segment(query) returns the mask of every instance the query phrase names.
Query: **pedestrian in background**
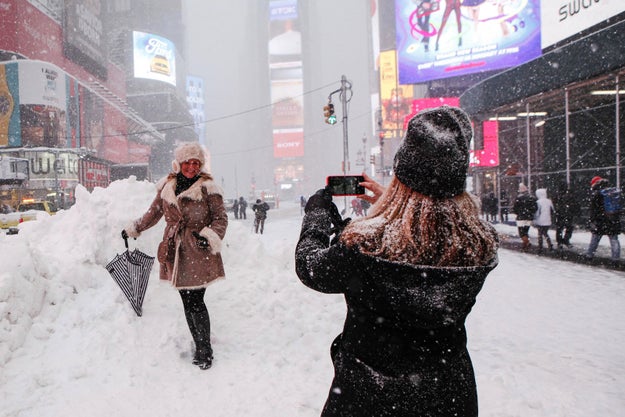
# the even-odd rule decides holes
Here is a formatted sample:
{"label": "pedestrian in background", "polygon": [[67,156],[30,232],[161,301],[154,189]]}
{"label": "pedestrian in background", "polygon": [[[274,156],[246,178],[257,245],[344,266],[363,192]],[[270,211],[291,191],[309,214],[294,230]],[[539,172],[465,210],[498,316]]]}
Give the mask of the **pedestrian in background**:
{"label": "pedestrian in background", "polygon": [[540,253],[543,249],[543,239],[545,240],[548,246],[549,250],[553,250],[553,245],[548,233],[549,229],[552,224],[552,219],[555,214],[555,210],[552,201],[547,196],[547,189],[541,188],[536,190],[537,204],[537,208],[534,219],[534,224],[538,231],[538,249]]}
{"label": "pedestrian in background", "polygon": [[243,196],[242,195],[239,199],[238,205],[239,207],[239,218],[242,219],[246,219],[246,209],[248,204],[246,200],[245,200]]}
{"label": "pedestrian in background", "polygon": [[516,216],[516,223],[519,235],[522,240],[522,249],[528,249],[531,245],[529,237],[529,231],[537,209],[536,199],[530,194],[527,186],[520,182],[518,188],[518,193],[513,206],[513,212]]}
{"label": "pedestrian in background", "polygon": [[300,214],[304,215],[304,209],[307,201],[305,197],[302,194],[300,197]]}
{"label": "pedestrian in background", "polygon": [[256,234],[261,233],[259,234],[263,234],[265,221],[267,217],[267,212],[270,208],[268,204],[260,199],[257,199],[255,204],[252,207],[253,212],[255,213],[254,228]]}
{"label": "pedestrian in background", "polygon": [[235,219],[239,219],[239,203],[237,199],[235,197],[233,204],[232,210],[234,213]]}
{"label": "pedestrian in background", "polygon": [[[591,258],[595,255],[599,243],[603,235],[607,235],[609,239],[611,248],[611,259],[620,259],[620,243],[618,239],[621,229],[620,215],[622,210],[620,200],[619,190],[609,187],[608,180],[598,176],[594,176],[591,181],[591,196],[589,209],[590,221],[591,240],[586,255]],[[607,211],[606,206],[609,208]]]}
{"label": "pedestrian in background", "polygon": [[562,249],[565,246],[570,247],[572,246],[570,241],[575,227],[574,220],[580,213],[580,206],[578,200],[567,185],[562,185],[559,191],[554,198],[553,202],[555,208],[556,242],[558,249]]}
{"label": "pedestrian in background", "polygon": [[[343,293],[347,304],[347,314],[342,333],[332,342],[331,353],[335,374],[321,417],[440,416],[476,417],[478,413],[475,377],[466,344],[465,321],[488,274],[497,264],[497,233],[491,225],[481,219],[475,201],[465,190],[472,130],[468,116],[459,108],[444,106],[420,112],[410,121],[406,136],[394,158],[394,176],[386,189],[366,176],[362,185],[374,194],[361,199],[376,201],[367,216],[345,225],[328,189],[322,189],[309,198],[296,251],[296,271],[301,281],[312,289],[326,293]],[[338,243],[330,244],[332,233],[339,233]]]}
{"label": "pedestrian in background", "polygon": [[144,231],[156,225],[163,216],[166,221],[163,239],[158,248],[157,255],[160,266],[160,278],[168,281],[178,290],[182,300],[186,320],[196,347],[192,362],[202,369],[210,369],[213,359],[213,352],[210,336],[210,320],[204,297],[207,286],[214,281],[225,276],[221,253],[221,247],[228,223],[228,217],[223,203],[222,190],[213,180],[206,167],[204,150],[199,143],[186,143],[176,148],[174,153],[175,159],[172,163],[173,172],[157,184],[157,194],[149,208],[142,217],[128,225],[122,232],[122,238],[137,238]]}
{"label": "pedestrian in background", "polygon": [[499,202],[499,203],[501,210],[501,221],[504,222],[508,222],[509,216],[509,206],[510,202],[509,200],[508,193],[505,191],[501,191],[501,198]]}
{"label": "pedestrian in background", "polygon": [[494,192],[492,191],[487,194],[485,201],[486,205],[483,210],[486,212],[486,219],[491,222],[495,223],[497,222],[499,207],[499,201]]}

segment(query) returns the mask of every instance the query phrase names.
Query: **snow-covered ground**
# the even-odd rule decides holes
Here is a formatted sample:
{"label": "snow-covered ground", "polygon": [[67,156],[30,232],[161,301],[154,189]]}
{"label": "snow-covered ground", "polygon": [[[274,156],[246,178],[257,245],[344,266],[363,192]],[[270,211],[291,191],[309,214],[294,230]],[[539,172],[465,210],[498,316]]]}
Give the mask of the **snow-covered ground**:
{"label": "snow-covered ground", "polygon": [[[0,417],[114,416],[121,417],[199,416],[234,417],[319,416],[332,376],[328,346],[341,329],[345,308],[341,295],[322,295],[302,286],[294,272],[294,250],[301,220],[298,204],[287,202],[269,213],[264,236],[251,233],[252,215],[246,220],[231,220],[223,254],[228,278],[209,287],[206,298],[211,317],[215,365],[205,372],[190,364],[192,345],[178,293],[158,278],[158,264],[153,269],[143,308],[143,317],[137,317],[103,265],[125,249],[119,232],[127,222],[143,213],[154,195],[154,185],[127,179],[90,193],[78,191],[76,206],[55,216],[23,224],[18,236],[0,235]],[[499,266],[490,274],[468,321],[469,347],[476,371],[481,417],[586,417],[590,416],[619,417],[625,414],[625,278],[624,274],[501,249]],[[130,245],[154,256],[162,229],[162,222]],[[572,242],[586,246],[589,236],[578,232]]]}

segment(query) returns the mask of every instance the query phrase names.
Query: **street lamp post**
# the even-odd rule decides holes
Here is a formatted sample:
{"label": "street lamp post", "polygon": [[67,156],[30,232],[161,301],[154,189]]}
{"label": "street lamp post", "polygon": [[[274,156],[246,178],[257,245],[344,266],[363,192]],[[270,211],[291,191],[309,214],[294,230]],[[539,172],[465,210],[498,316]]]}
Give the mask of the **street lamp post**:
{"label": "street lamp post", "polygon": [[[337,93],[341,93],[339,95],[341,101],[342,107],[343,141],[343,161],[342,172],[345,176],[349,170],[348,129],[348,116],[347,103],[351,100],[352,94],[352,84],[347,80],[345,75],[342,75],[341,80],[341,87],[338,89],[330,93],[328,97],[328,105],[324,109],[330,108],[329,106],[332,106],[332,96]],[[334,114],[333,113],[327,113],[326,119],[326,123],[333,124],[336,122],[330,120],[327,116]]]}
{"label": "street lamp post", "polygon": [[[329,110],[332,102],[332,96],[337,93],[341,93],[339,95],[341,101],[342,107],[343,141],[343,161],[342,172],[345,177],[350,168],[349,165],[348,133],[348,116],[347,103],[352,99],[352,85],[347,79],[345,75],[342,75],[341,80],[341,87],[328,95],[328,105],[327,107]],[[327,113],[326,122],[330,124],[335,124],[327,117],[332,115],[332,113]],[[347,197],[344,197],[345,213],[347,210]]]}

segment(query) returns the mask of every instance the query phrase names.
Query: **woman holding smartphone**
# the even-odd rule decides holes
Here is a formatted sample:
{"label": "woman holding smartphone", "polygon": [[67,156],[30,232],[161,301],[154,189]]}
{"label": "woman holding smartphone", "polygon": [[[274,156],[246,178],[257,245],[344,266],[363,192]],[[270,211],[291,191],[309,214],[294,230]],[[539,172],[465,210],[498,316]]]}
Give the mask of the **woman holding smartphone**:
{"label": "woman holding smartphone", "polygon": [[475,377],[466,345],[465,321],[488,274],[497,264],[497,235],[492,226],[481,220],[474,199],[464,191],[472,129],[468,116],[459,108],[445,106],[420,112],[410,121],[406,136],[393,160],[395,176],[386,189],[366,176],[362,185],[373,192],[373,197],[362,197],[375,202],[367,216],[349,223],[342,229],[335,244],[329,245],[334,226],[343,227],[329,193],[322,188],[308,200],[296,253],[296,271],[301,281],[315,291],[344,294],[347,305],[347,315],[342,333],[332,342],[331,353],[335,374],[321,417],[438,416],[456,416],[471,417],[478,415]]}

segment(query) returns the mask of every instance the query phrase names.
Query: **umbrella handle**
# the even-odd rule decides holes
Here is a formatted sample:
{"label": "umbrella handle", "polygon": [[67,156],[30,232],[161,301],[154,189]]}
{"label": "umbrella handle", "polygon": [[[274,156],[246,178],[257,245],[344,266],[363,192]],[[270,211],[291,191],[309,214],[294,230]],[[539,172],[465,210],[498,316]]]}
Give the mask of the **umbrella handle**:
{"label": "umbrella handle", "polygon": [[125,245],[126,249],[129,249],[128,240],[128,238],[124,238]]}

